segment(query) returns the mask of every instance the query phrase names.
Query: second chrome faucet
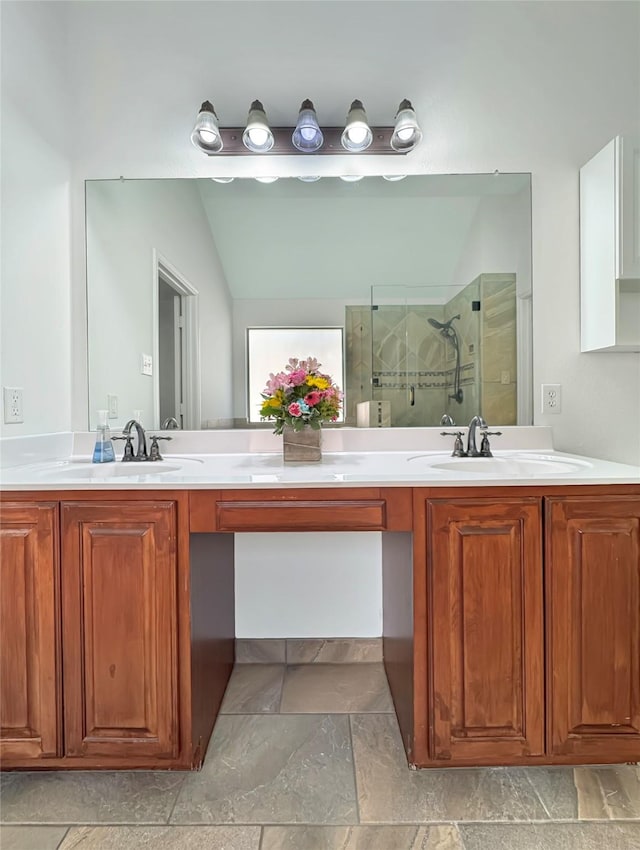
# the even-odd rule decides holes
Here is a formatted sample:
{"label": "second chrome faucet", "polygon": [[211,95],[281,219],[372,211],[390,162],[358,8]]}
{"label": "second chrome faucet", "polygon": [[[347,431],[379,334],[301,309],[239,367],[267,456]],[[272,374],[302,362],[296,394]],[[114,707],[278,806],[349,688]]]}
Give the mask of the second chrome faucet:
{"label": "second chrome faucet", "polygon": [[[475,415],[471,420],[468,427],[467,442],[467,446],[465,450],[463,443],[463,431],[449,432],[441,431],[441,435],[448,435],[456,437],[452,454],[455,457],[492,457],[492,454],[489,441],[489,436],[499,436],[503,432],[497,431],[489,431],[486,421],[479,415]],[[478,428],[482,436],[482,441],[479,450],[477,446],[477,434]]]}

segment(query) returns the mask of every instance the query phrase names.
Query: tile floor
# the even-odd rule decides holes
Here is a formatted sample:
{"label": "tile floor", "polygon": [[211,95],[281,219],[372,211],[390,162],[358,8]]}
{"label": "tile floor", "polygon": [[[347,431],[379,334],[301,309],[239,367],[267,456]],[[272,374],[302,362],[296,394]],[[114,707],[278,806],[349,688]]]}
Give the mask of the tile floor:
{"label": "tile floor", "polygon": [[640,768],[633,766],[562,768],[500,768],[412,771],[407,768],[384,673],[374,646],[363,645],[355,656],[340,642],[275,641],[257,651],[239,645],[238,658],[250,663],[236,665],[201,773],[110,772],[7,773],[2,775],[0,846],[3,850],[168,850],[174,848],[196,850],[640,850]]}

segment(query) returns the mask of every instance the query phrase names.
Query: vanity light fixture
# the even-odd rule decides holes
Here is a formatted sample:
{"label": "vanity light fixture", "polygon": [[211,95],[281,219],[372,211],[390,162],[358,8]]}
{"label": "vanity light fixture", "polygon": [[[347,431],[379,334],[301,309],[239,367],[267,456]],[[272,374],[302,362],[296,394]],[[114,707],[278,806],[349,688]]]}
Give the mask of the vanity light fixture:
{"label": "vanity light fixture", "polygon": [[298,176],[299,181],[310,183],[319,181],[322,177],[319,175],[313,175],[309,176]]}
{"label": "vanity light fixture", "polygon": [[384,180],[391,182],[397,182],[402,180],[406,178],[408,176],[404,174],[399,174],[397,175],[382,175]]}
{"label": "vanity light fixture", "polygon": [[267,184],[275,182],[279,179],[277,176],[258,176],[254,178],[257,182]]}
{"label": "vanity light fixture", "polygon": [[266,114],[262,104],[259,100],[255,100],[251,105],[249,112],[246,126],[242,138],[243,143],[247,149],[254,153],[266,153],[274,147],[275,140],[268,123]]}
{"label": "vanity light fixture", "polygon": [[222,184],[227,184],[234,181],[235,177],[215,177],[210,179],[214,180],[212,181]]}
{"label": "vanity light fixture", "polygon": [[305,99],[302,103],[300,109],[297,122],[291,138],[295,148],[304,153],[313,153],[319,150],[322,146],[324,142],[324,137],[318,123],[316,113],[312,101]]}
{"label": "vanity light fixture", "polygon": [[368,123],[366,114],[362,102],[357,99],[352,102],[347,118],[347,122],[341,137],[341,143],[345,150],[352,152],[361,152],[367,149],[371,144],[373,140],[373,135]]}
{"label": "vanity light fixture", "polygon": [[422,139],[422,132],[417,120],[416,114],[409,100],[404,99],[400,104],[395,117],[395,123],[390,142],[391,147],[398,152],[407,152],[413,149]]}
{"label": "vanity light fixture", "polygon": [[192,143],[207,156],[276,155],[385,155],[406,154],[414,148],[423,137],[410,101],[402,100],[395,116],[395,126],[370,126],[362,102],[357,99],[352,101],[344,127],[320,127],[313,102],[306,98],[301,105],[295,127],[270,127],[262,102],[257,99],[252,102],[245,127],[220,127],[213,105],[209,100],[202,103],[191,136]]}
{"label": "vanity light fixture", "polygon": [[342,181],[350,183],[357,182],[363,179],[364,175],[358,174],[352,174],[350,175],[341,175],[340,178]]}
{"label": "vanity light fixture", "polygon": [[223,148],[223,143],[218,124],[218,120],[213,105],[207,99],[201,106],[191,136],[192,143],[206,154],[212,154],[219,153]]}

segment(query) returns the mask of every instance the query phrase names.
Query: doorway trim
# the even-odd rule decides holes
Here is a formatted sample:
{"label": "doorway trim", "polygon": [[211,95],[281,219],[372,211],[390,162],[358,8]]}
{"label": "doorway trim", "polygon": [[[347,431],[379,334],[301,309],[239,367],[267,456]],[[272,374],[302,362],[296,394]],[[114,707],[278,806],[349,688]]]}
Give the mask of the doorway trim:
{"label": "doorway trim", "polygon": [[183,366],[183,382],[186,392],[183,416],[185,430],[201,429],[200,353],[199,336],[199,291],[159,252],[153,247],[152,252],[153,281],[152,292],[153,326],[153,354],[155,366],[153,372],[154,419],[160,428],[159,365],[159,331],[158,314],[159,306],[158,281],[161,276],[178,294],[183,295],[185,343]]}

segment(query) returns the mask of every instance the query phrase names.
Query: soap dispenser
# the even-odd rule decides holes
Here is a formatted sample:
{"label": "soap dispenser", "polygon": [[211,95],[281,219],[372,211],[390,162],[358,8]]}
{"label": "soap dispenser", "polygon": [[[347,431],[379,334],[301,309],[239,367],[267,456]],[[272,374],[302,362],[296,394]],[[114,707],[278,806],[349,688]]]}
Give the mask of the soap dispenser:
{"label": "soap dispenser", "polygon": [[105,463],[115,461],[115,454],[113,445],[107,420],[108,410],[98,410],[98,417],[96,441],[92,459],[94,463]]}

